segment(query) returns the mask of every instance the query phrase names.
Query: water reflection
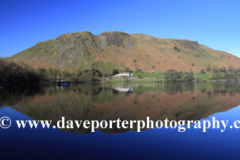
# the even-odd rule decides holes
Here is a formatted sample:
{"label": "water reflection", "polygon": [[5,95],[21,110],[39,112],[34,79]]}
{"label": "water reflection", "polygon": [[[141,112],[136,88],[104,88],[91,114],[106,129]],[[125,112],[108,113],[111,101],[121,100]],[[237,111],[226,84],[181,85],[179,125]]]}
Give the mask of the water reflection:
{"label": "water reflection", "polygon": [[[29,87],[21,86],[4,86],[0,92],[0,106],[8,106],[34,119],[53,120],[53,124],[56,124],[59,119],[63,116],[68,120],[115,120],[119,118],[122,120],[146,120],[146,117],[150,117],[153,120],[163,120],[167,118],[171,120],[199,120],[215,113],[219,112],[223,112],[235,107],[240,104],[240,88],[239,83],[172,83],[150,84],[132,84],[111,84],[107,85],[91,84],[86,84],[72,85],[69,87],[60,88],[56,86],[33,86]],[[118,130],[115,125],[114,129],[98,129],[103,132],[108,133],[120,133],[130,130],[128,129],[124,129]],[[90,130],[82,129],[66,130],[63,131],[73,131],[79,133],[90,133]],[[136,131],[136,126],[132,129]],[[72,91],[76,88],[76,92]]]}

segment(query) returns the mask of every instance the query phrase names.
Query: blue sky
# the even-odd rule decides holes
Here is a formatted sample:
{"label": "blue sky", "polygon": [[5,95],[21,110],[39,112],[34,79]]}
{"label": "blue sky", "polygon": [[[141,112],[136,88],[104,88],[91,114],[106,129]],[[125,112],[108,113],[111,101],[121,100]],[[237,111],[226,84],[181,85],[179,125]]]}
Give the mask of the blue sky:
{"label": "blue sky", "polygon": [[89,31],[94,34],[98,34],[107,31],[123,31],[129,33],[143,33],[149,35],[164,38],[187,39],[197,41],[202,44],[217,50],[222,50],[240,57],[240,46],[239,42],[240,32],[240,0],[0,0],[0,57],[8,57],[34,45],[40,41],[45,41],[49,39],[53,39],[64,33],[70,33],[78,31]]}

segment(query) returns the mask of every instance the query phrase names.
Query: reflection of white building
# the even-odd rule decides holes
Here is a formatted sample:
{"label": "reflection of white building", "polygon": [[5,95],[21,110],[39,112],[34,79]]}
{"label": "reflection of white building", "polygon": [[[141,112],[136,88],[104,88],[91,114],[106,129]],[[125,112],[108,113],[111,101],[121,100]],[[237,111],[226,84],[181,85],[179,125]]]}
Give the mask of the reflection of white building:
{"label": "reflection of white building", "polygon": [[120,77],[133,77],[133,74],[131,74],[127,72],[122,72],[124,73],[120,73],[113,76]]}
{"label": "reflection of white building", "polygon": [[126,92],[134,90],[130,87],[125,87],[127,88],[121,87],[115,87],[111,88],[113,89],[120,92]]}

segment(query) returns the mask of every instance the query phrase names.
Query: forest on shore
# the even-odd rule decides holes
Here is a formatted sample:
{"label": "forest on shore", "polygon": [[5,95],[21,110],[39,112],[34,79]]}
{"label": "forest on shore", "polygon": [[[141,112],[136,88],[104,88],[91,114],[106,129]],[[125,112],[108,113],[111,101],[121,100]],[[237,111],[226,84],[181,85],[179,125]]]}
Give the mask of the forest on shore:
{"label": "forest on shore", "polygon": [[119,73],[117,69],[113,69],[112,73],[108,73],[103,71],[102,72],[96,69],[95,64],[92,64],[90,68],[89,69],[81,70],[80,69],[75,72],[71,72],[68,70],[53,69],[51,68],[47,69],[42,67],[38,67],[37,69],[32,68],[28,65],[23,63],[19,64],[14,62],[11,62],[0,59],[0,83],[35,83],[52,82],[56,82],[58,78],[59,79],[61,80],[62,79],[67,80],[73,82],[100,82],[100,78],[106,79],[105,78],[105,77]]}

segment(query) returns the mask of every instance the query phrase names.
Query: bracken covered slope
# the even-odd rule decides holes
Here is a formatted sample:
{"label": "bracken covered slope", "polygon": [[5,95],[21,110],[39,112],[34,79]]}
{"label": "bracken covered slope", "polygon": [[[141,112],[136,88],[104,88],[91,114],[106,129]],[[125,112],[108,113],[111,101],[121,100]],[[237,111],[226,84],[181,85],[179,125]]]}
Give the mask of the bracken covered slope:
{"label": "bracken covered slope", "polygon": [[141,70],[147,72],[158,72],[159,70],[164,71],[168,69],[175,69],[179,71],[184,69],[189,70],[191,69],[195,72],[199,72],[201,68],[206,68],[207,65],[222,67],[223,66],[227,67],[231,65],[235,67],[240,67],[240,58],[237,57],[222,51],[215,50],[200,44],[196,41],[158,38],[152,36],[141,34],[129,34],[122,32],[115,31],[113,32],[105,32],[98,35],[94,35],[89,32],[85,31],[83,32],[67,33],[60,36],[55,39],[37,43],[33,46],[7,59],[19,63],[26,63],[35,68],[39,67],[67,69],[73,71],[79,69],[88,69],[94,61],[100,70],[106,68],[110,72],[113,68],[124,69],[124,67],[129,67],[132,71]]}

